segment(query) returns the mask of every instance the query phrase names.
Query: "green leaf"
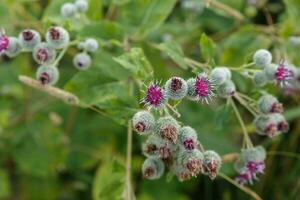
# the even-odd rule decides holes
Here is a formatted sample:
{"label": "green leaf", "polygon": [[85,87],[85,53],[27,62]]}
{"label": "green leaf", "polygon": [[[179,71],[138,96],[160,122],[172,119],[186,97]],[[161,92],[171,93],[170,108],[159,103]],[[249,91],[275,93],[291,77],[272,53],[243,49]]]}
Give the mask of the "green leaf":
{"label": "green leaf", "polygon": [[139,38],[147,36],[151,32],[157,29],[166,19],[173,9],[176,3],[176,0],[138,0],[134,0],[127,4],[126,4],[120,8],[120,20],[125,27],[127,28],[127,32],[130,33],[135,32],[134,38]]}
{"label": "green leaf", "polygon": [[130,51],[118,57],[115,57],[114,60],[125,68],[132,72],[133,73],[135,77],[142,80],[149,79],[153,77],[153,70],[151,64],[146,57],[142,49],[140,48],[131,48]]}
{"label": "green leaf", "polygon": [[87,14],[88,18],[92,20],[100,20],[102,17],[102,0],[89,0],[89,8],[86,14]]}
{"label": "green leaf", "polygon": [[170,41],[160,44],[161,51],[167,53],[175,63],[179,65],[180,67],[184,69],[188,69],[188,67],[185,61],[185,56],[182,49],[181,48],[179,44],[173,41]]}
{"label": "green leaf", "polygon": [[139,35],[144,36],[158,28],[166,19],[173,9],[177,1],[175,0],[152,0],[151,3],[146,11],[142,21],[139,27]]}
{"label": "green leaf", "polygon": [[123,29],[118,23],[109,21],[103,21],[99,22],[95,22],[91,23],[88,25],[84,26],[79,34],[79,36],[84,37],[92,37],[101,40],[108,40],[110,39],[123,40],[124,36],[124,31]]}
{"label": "green leaf", "polygon": [[214,63],[214,57],[216,53],[216,46],[213,41],[213,40],[204,33],[201,35],[200,42],[200,48],[201,54],[208,64],[209,63]]}
{"label": "green leaf", "polygon": [[94,200],[101,200],[122,199],[122,193],[124,188],[125,180],[125,167],[123,163],[115,158],[111,159],[108,159],[103,162],[98,168],[93,182],[93,186],[92,191]]}

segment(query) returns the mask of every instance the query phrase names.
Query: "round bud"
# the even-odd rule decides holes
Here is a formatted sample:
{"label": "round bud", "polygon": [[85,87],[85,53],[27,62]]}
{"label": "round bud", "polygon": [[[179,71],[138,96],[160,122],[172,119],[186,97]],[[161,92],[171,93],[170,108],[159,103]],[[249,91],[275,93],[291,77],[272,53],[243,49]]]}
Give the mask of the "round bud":
{"label": "round bud", "polygon": [[275,74],[278,67],[278,65],[273,63],[272,63],[268,65],[264,68],[264,70],[263,71],[265,75],[268,80],[268,81],[272,81],[275,80]]}
{"label": "round bud", "polygon": [[253,81],[255,85],[261,87],[266,85],[268,81],[268,79],[263,71],[261,72],[257,72],[254,74]]}
{"label": "round bud", "polygon": [[172,77],[167,81],[165,85],[165,89],[166,93],[170,99],[177,100],[183,99],[187,94],[188,90],[188,88],[187,84],[185,80],[179,77]]}
{"label": "round bud", "polygon": [[90,56],[86,53],[78,53],[78,55],[77,53],[73,59],[73,63],[75,67],[79,70],[87,70],[91,65],[92,60]]}
{"label": "round bud", "polygon": [[263,146],[258,146],[254,147],[246,149],[242,149],[240,157],[244,162],[254,161],[257,162],[263,162],[266,158],[266,151]]}
{"label": "round bud", "polygon": [[70,39],[70,37],[68,31],[61,27],[58,26],[49,28],[46,33],[45,38],[46,40],[52,48],[56,49],[60,49],[65,48],[68,46]]}
{"label": "round bud", "polygon": [[94,52],[98,50],[99,46],[97,40],[92,38],[89,38],[85,40],[84,45],[84,49],[89,52]]}
{"label": "round bud", "polygon": [[196,131],[192,128],[188,126],[183,126],[185,127],[180,128],[179,133],[179,138],[181,143],[185,149],[186,150],[190,151],[196,148],[197,148],[198,144],[197,135]]}
{"label": "round bud", "polygon": [[273,137],[280,134],[277,127],[277,122],[274,116],[274,114],[270,114],[266,115],[260,115],[255,118],[254,122],[254,126],[256,130],[256,132],[260,135],[265,135],[269,137]]}
{"label": "round bud", "polygon": [[211,77],[213,81],[216,85],[221,85],[225,83],[226,81],[231,79],[231,73],[229,69],[225,67],[218,67],[214,68],[211,72]]}
{"label": "round bud", "polygon": [[78,42],[77,49],[81,50],[85,50],[85,43],[84,42],[80,42],[79,44]]}
{"label": "round bud", "polygon": [[188,86],[187,98],[193,101],[197,101],[198,99],[195,89],[195,86],[194,88],[196,81],[196,79],[195,78],[191,78],[187,80],[187,88]]}
{"label": "round bud", "polygon": [[177,163],[180,164],[189,171],[192,176],[197,176],[201,171],[202,173],[202,168],[204,156],[203,155],[198,149],[193,149],[192,151],[188,151],[182,150],[184,151],[179,152]]}
{"label": "round bud", "polygon": [[155,119],[153,115],[150,112],[146,111],[139,111],[134,115],[132,120],[133,126],[133,127],[138,133],[142,135],[151,133],[154,129],[155,125]]}
{"label": "round bud", "polygon": [[88,10],[88,6],[89,6],[87,1],[85,0],[76,0],[75,2],[75,6],[77,11],[83,13],[87,11]]}
{"label": "round bud", "polygon": [[265,95],[264,95],[259,99],[257,103],[257,107],[259,111],[265,114],[272,113],[282,113],[283,111],[283,106],[282,104],[278,102],[277,98],[274,97],[274,96],[267,94]]}
{"label": "round bud", "polygon": [[21,52],[22,48],[20,44],[19,45],[19,40],[15,37],[9,37],[9,43],[7,48],[5,52],[5,55],[9,57],[14,57],[16,56]]}
{"label": "round bud", "polygon": [[222,163],[221,157],[214,151],[208,150],[203,153],[204,158],[203,161],[203,169],[204,173],[208,175],[210,178],[212,180],[216,178],[221,167]]}
{"label": "round bud", "polygon": [[32,55],[33,53],[33,57],[36,62],[41,65],[47,64],[51,64],[55,59],[56,55],[56,51],[47,43],[42,42],[42,43],[37,44],[33,50]]}
{"label": "round bud", "polygon": [[234,82],[230,80],[227,80],[224,84],[220,85],[218,89],[218,95],[223,98],[227,98],[231,97],[235,94],[236,90],[236,88]]}
{"label": "round bud", "polygon": [[173,118],[169,116],[165,117],[162,117],[157,121],[156,128],[155,132],[160,136],[167,141],[171,143],[176,143],[178,136],[180,127],[177,121]]}
{"label": "round bud", "polygon": [[260,49],[256,51],[253,57],[253,60],[255,63],[257,65],[264,68],[266,66],[270,64],[271,64],[272,58],[272,57],[271,53],[267,50],[263,49]]}
{"label": "round bud", "polygon": [[71,18],[75,17],[76,13],[77,13],[76,6],[72,3],[65,3],[61,6],[61,10],[60,11],[62,16],[65,17]]}
{"label": "round bud", "polygon": [[35,46],[41,42],[41,37],[39,33],[37,31],[29,29],[27,29],[23,31],[19,34],[18,40],[19,38],[19,43],[24,50],[31,51],[33,50]]}
{"label": "round bud", "polygon": [[172,154],[176,149],[175,145],[173,145],[167,142],[157,135],[150,135],[145,143],[143,143],[142,148],[144,155],[148,157],[157,157],[165,159],[171,157]]}
{"label": "round bud", "polygon": [[151,180],[158,179],[162,176],[164,172],[165,166],[162,160],[157,158],[147,158],[144,162],[142,166],[142,173],[144,177]]}
{"label": "round bud", "polygon": [[37,80],[40,81],[41,84],[46,85],[53,85],[58,81],[59,77],[59,73],[58,69],[54,66],[44,65],[46,66],[41,66],[37,69],[36,76]]}

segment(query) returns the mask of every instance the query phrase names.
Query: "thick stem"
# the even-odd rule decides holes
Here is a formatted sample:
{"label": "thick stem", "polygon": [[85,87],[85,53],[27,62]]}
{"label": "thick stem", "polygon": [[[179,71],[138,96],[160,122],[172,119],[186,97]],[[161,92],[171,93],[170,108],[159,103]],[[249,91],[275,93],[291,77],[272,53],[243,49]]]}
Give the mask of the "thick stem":
{"label": "thick stem", "polygon": [[60,89],[49,85],[44,85],[42,84],[38,81],[26,76],[22,75],[20,75],[19,78],[20,81],[26,85],[44,92],[49,94],[50,95],[62,100],[71,105],[78,106],[79,104],[79,99],[73,94]]}

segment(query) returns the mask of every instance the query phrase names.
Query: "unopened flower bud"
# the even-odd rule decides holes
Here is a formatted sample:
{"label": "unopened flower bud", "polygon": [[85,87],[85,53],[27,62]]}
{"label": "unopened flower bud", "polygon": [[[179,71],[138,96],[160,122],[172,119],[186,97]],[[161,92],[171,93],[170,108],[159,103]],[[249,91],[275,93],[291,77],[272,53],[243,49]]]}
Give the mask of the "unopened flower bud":
{"label": "unopened flower bud", "polygon": [[164,172],[165,166],[162,160],[157,158],[147,158],[144,162],[142,168],[142,173],[144,177],[151,180],[158,179],[162,176]]}
{"label": "unopened flower bud", "polygon": [[169,116],[165,117],[163,117],[158,120],[156,126],[156,130],[155,132],[162,137],[162,138],[171,143],[175,143],[177,140],[179,132],[179,129],[180,127],[177,121],[173,118]]}
{"label": "unopened flower bud", "polygon": [[264,95],[258,100],[257,107],[259,111],[265,114],[272,113],[282,113],[283,111],[283,106],[274,96],[267,94],[265,95]]}
{"label": "unopened flower bud", "polygon": [[133,127],[138,133],[142,135],[152,133],[154,129],[155,125],[155,119],[153,115],[148,111],[139,111],[134,115],[132,120],[133,126]]}
{"label": "unopened flower bud", "polygon": [[212,180],[216,178],[221,167],[222,163],[221,157],[214,151],[208,150],[210,151],[206,151],[202,154],[204,155],[203,166],[204,173],[208,175]]}
{"label": "unopened flower bud", "polygon": [[272,59],[272,55],[269,51],[264,49],[261,49],[256,51],[253,57],[253,60],[255,63],[257,65],[264,68],[265,67],[271,63]]}
{"label": "unopened flower bud", "polygon": [[188,91],[188,87],[186,81],[183,79],[179,77],[172,77],[166,82],[165,87],[166,93],[170,99],[178,100],[182,99],[186,96]]}

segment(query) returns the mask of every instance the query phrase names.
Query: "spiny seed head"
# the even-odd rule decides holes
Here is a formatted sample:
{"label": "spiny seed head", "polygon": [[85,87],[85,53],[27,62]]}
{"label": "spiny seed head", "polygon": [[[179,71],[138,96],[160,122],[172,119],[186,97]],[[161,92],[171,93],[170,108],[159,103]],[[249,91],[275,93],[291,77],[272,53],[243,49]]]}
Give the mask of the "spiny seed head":
{"label": "spiny seed head", "polygon": [[183,167],[189,171],[192,176],[197,176],[203,169],[202,170],[204,156],[203,155],[198,149],[195,149],[191,151],[186,151],[184,150],[180,152],[179,153],[177,160],[177,163],[182,165]]}
{"label": "spiny seed head", "polygon": [[0,30],[0,56],[4,53],[9,49],[10,42],[9,38],[5,35],[5,31],[4,30]]}
{"label": "spiny seed head", "polygon": [[278,85],[282,87],[283,87],[290,84],[288,83],[293,79],[294,75],[293,69],[285,61],[281,61],[277,67],[277,68],[274,75]]}
{"label": "spiny seed head", "polygon": [[54,27],[49,28],[47,32],[46,33],[45,38],[46,40],[52,48],[57,49],[62,49],[68,46],[70,39],[69,32],[62,27],[58,26],[54,26]]}
{"label": "spiny seed head", "polygon": [[267,94],[265,94],[258,100],[257,107],[259,111],[265,114],[272,113],[282,113],[283,111],[283,106],[274,96]]}
{"label": "spiny seed head", "polygon": [[142,173],[144,177],[151,180],[158,179],[162,176],[164,172],[165,166],[162,160],[158,158],[147,158],[144,162],[142,166]]}
{"label": "spiny seed head", "polygon": [[134,115],[132,120],[133,126],[133,127],[137,132],[138,133],[142,135],[152,133],[154,129],[155,125],[155,119],[153,115],[148,111],[139,111]]}
{"label": "spiny seed head", "polygon": [[56,56],[56,51],[47,43],[44,42],[37,44],[33,50],[33,57],[36,62],[41,65],[45,65],[50,64],[54,61]]}
{"label": "spiny seed head", "polygon": [[268,79],[264,72],[265,71],[260,71],[262,72],[256,72],[253,77],[253,81],[255,85],[261,87],[266,85],[268,81]]}
{"label": "spiny seed head", "polygon": [[19,38],[19,43],[22,47],[24,50],[31,51],[33,50],[35,46],[41,42],[41,37],[39,33],[37,31],[29,29],[27,29],[23,31],[19,34],[18,40]]}
{"label": "spiny seed head", "polygon": [[185,127],[180,128],[179,133],[179,137],[180,141],[183,146],[185,150],[191,151],[196,148],[197,148],[198,144],[197,135],[196,131],[192,128],[188,126],[183,126]]}
{"label": "spiny seed head", "polygon": [[168,98],[166,93],[159,85],[152,82],[147,88],[145,94],[145,95],[142,101],[145,105],[151,108],[158,109],[158,110],[164,108],[165,105],[167,104]]}
{"label": "spiny seed head", "polygon": [[165,85],[165,89],[167,96],[171,99],[178,100],[182,99],[186,96],[188,91],[188,87],[186,81],[183,79],[179,77],[172,77],[167,81]]}
{"label": "spiny seed head", "polygon": [[288,123],[283,115],[279,113],[275,113],[273,114],[272,115],[272,116],[276,122],[277,125],[277,129],[279,132],[286,133],[289,131],[289,123]]}
{"label": "spiny seed head", "polygon": [[211,72],[210,77],[211,75],[211,78],[216,85],[221,85],[225,83],[226,81],[231,79],[231,71],[226,67],[218,67],[214,68]]}
{"label": "spiny seed head", "polygon": [[160,136],[156,135],[150,135],[147,140],[142,146],[142,149],[145,156],[150,157],[157,157],[165,159],[169,158],[173,155],[172,154],[176,149],[175,145],[169,143],[162,139]]}
{"label": "spiny seed head", "polygon": [[195,89],[195,86],[194,88],[196,81],[196,79],[195,78],[191,78],[186,81],[187,83],[188,90],[187,94],[187,98],[193,101],[197,101],[198,99]]}
{"label": "spiny seed head", "polygon": [[199,101],[209,103],[209,102],[214,94],[213,89],[214,91],[214,85],[212,81],[208,77],[206,73],[200,73],[196,78],[194,86],[195,93]]}
{"label": "spiny seed head", "polygon": [[61,8],[60,12],[63,17],[71,18],[75,17],[77,12],[76,7],[73,3],[64,3],[61,7]]}
{"label": "spiny seed head", "polygon": [[85,53],[79,53],[75,55],[73,59],[73,65],[79,70],[85,70],[89,69],[90,65],[91,67],[92,60],[89,54]]}
{"label": "spiny seed head", "polygon": [[176,143],[178,136],[180,127],[177,121],[173,118],[169,116],[165,117],[161,117],[157,122],[156,126],[156,130],[155,132],[165,140],[171,143]]}
{"label": "spiny seed head", "polygon": [[75,2],[75,6],[77,11],[83,13],[87,11],[89,6],[87,1],[85,0],[76,0]]}
{"label": "spiny seed head", "polygon": [[214,151],[208,150],[210,151],[206,151],[202,154],[204,155],[203,164],[203,169],[204,173],[208,175],[210,178],[212,180],[216,178],[218,174],[220,167],[221,169],[222,162],[221,157]]}
{"label": "spiny seed head", "polygon": [[262,49],[260,49],[256,51],[253,57],[253,62],[254,60],[255,64],[263,68],[270,64],[272,60],[272,55],[268,50]]}
{"label": "spiny seed head", "polygon": [[[9,37],[9,44],[7,50],[5,51],[5,55],[12,58],[13,57],[17,56],[21,51],[22,48],[20,44],[19,45],[19,41],[18,38],[14,37]],[[0,46],[0,50],[1,52],[1,48]]]}
{"label": "spiny seed head", "polygon": [[59,77],[59,73],[58,69],[55,66],[47,65],[43,66],[40,66],[37,71],[36,73],[36,77],[39,82],[44,85],[53,85],[58,81]]}
{"label": "spiny seed head", "polygon": [[98,42],[96,39],[92,38],[89,38],[85,40],[84,45],[84,49],[89,52],[93,52],[97,51],[99,47]]}
{"label": "spiny seed head", "polygon": [[189,180],[193,177],[193,175],[190,171],[185,168],[181,166],[179,167],[177,167],[176,171],[174,171],[176,175],[178,180],[181,182]]}
{"label": "spiny seed head", "polygon": [[277,69],[278,65],[273,63],[272,63],[268,65],[263,69],[263,71],[269,82],[270,81],[274,81],[275,79],[275,73]]}
{"label": "spiny seed head", "polygon": [[234,96],[235,92],[236,92],[236,88],[234,82],[230,80],[227,80],[226,82],[219,86],[218,91],[218,95],[223,98],[228,98]]}
{"label": "spiny seed head", "polygon": [[254,121],[254,125],[256,130],[258,134],[263,135],[265,135],[269,137],[273,137],[278,135],[283,132],[287,132],[289,127],[288,128],[288,124],[282,115],[278,113],[271,113],[273,114],[261,115],[257,116]]}

